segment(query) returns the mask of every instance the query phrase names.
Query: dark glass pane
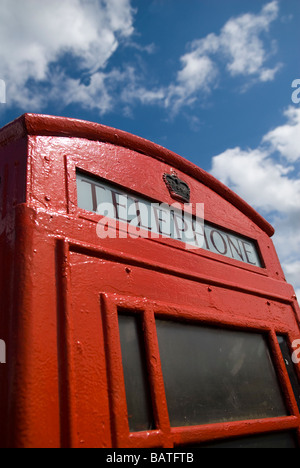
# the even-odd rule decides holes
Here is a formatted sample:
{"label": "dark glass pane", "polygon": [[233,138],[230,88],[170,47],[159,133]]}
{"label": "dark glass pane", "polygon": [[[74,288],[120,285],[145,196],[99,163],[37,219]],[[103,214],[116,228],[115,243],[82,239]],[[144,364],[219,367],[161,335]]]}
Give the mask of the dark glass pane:
{"label": "dark glass pane", "polygon": [[157,331],[171,426],[184,426],[252,419],[283,416],[287,414],[267,345],[263,335],[243,332],[210,328],[161,320],[157,320]]}
{"label": "dark glass pane", "polygon": [[295,396],[295,398],[297,402],[299,410],[300,412],[300,387],[296,372],[295,367],[293,363],[290,351],[286,337],[278,335],[277,337],[285,363],[291,383]]}
{"label": "dark glass pane", "polygon": [[128,315],[119,315],[119,326],[122,354],[123,369],[124,373],[126,392],[128,414],[130,431],[133,432],[148,430],[153,428],[153,422],[151,400],[149,389],[147,374],[147,370],[142,333],[141,324],[138,316]]}
{"label": "dark glass pane", "polygon": [[280,432],[282,433],[277,433],[258,435],[251,436],[220,441],[214,442],[209,443],[201,445],[195,445],[188,447],[186,446],[181,448],[187,449],[190,448],[210,448],[214,449],[239,448],[276,448],[280,449],[285,448],[298,448],[298,443],[297,445],[296,439],[293,433],[287,432]]}

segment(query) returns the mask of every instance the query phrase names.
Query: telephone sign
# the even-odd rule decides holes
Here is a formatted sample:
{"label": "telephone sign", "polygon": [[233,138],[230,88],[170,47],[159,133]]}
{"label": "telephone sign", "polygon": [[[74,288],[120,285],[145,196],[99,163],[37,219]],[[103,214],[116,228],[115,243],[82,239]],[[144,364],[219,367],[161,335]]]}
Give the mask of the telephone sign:
{"label": "telephone sign", "polygon": [[[191,214],[191,204],[181,205],[175,202],[170,206],[165,203],[152,202],[139,195],[131,195],[127,192],[103,181],[77,173],[78,207],[97,213],[106,217],[109,225],[109,218],[129,224],[133,229],[129,229],[128,234],[132,233],[136,237],[140,236],[146,238],[168,237],[185,243],[187,249],[202,249],[258,267],[262,267],[257,245],[255,241],[232,232],[226,231],[218,226],[205,222],[205,206],[201,203],[196,203],[197,218]],[[101,229],[105,224],[100,224],[99,237],[118,237],[116,227],[111,231]]]}

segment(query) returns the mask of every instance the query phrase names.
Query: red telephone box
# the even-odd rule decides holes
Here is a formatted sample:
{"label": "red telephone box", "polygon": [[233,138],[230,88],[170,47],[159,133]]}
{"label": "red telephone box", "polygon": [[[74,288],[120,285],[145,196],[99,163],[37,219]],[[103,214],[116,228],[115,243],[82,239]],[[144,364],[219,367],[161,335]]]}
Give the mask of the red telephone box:
{"label": "red telephone box", "polygon": [[[292,360],[293,345],[299,338],[299,308],[293,288],[286,282],[272,242],[273,228],[240,198],[207,173],[168,150],[129,134],[97,124],[49,116],[25,115],[0,131],[0,227],[1,280],[0,285],[0,338],[6,345],[6,364],[0,364],[0,446],[5,447],[90,447],[125,448],[254,447],[298,447],[300,439],[300,409],[299,365]],[[203,220],[197,210],[200,203],[205,207]]]}

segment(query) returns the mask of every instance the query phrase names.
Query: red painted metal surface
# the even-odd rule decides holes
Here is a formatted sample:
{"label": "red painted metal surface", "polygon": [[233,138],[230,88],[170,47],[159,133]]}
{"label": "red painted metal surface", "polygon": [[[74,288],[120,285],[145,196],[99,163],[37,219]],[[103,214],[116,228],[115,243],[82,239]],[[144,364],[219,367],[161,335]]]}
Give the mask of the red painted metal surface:
{"label": "red painted metal surface", "polygon": [[[0,222],[0,337],[7,343],[7,365],[1,365],[0,410],[0,447],[163,447],[168,448],[246,435],[292,430],[300,437],[300,415],[275,334],[286,334],[290,343],[299,338],[300,313],[293,288],[286,282],[271,239],[273,228],[245,202],[208,174],[171,152],[140,138],[96,124],[49,116],[25,115],[0,131],[0,171],[1,175]],[[156,316],[265,333],[268,340],[288,411],[285,417],[176,428],[170,426],[155,325]],[[259,268],[202,250],[188,251],[177,241],[170,239],[98,239],[96,229],[100,216],[77,208],[76,169],[100,177],[150,199],[172,204],[172,199],[162,177],[173,170],[191,187],[191,203],[204,202],[206,221],[253,239],[258,243],[265,267]],[[142,316],[147,364],[156,429],[148,432],[130,433],[129,428],[118,325],[118,308]]]}

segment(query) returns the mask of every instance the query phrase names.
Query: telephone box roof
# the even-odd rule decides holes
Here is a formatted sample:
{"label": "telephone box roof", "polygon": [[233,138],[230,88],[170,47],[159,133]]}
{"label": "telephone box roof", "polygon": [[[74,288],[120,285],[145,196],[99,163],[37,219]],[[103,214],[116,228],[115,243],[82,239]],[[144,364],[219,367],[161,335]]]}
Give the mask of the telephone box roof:
{"label": "telephone box roof", "polygon": [[261,229],[271,237],[274,235],[275,230],[261,215],[240,197],[230,189],[210,174],[173,152],[165,148],[154,143],[132,134],[96,123],[71,118],[34,114],[24,114],[16,120],[0,130],[0,147],[25,136],[42,136],[73,137],[105,142],[130,149],[164,162],[194,178],[214,191],[229,202],[248,217]]}

